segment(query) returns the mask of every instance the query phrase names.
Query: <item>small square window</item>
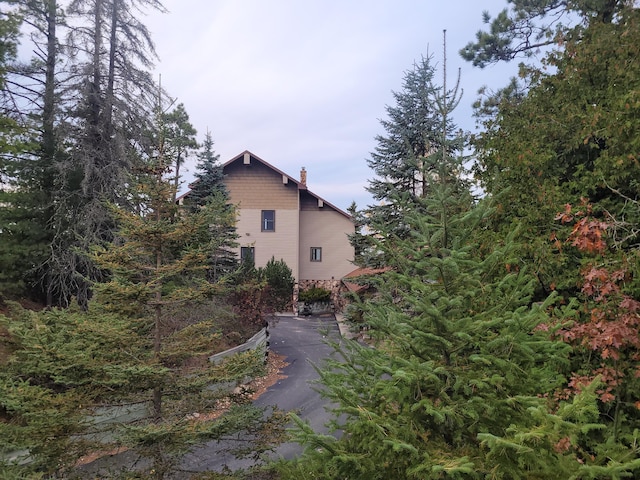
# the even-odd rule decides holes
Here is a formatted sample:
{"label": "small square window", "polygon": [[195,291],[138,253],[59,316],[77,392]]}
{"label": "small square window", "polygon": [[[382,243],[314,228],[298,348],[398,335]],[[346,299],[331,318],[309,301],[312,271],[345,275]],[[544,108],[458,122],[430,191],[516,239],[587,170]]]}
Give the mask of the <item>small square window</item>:
{"label": "small square window", "polygon": [[241,247],[241,257],[240,259],[242,262],[247,260],[253,262],[255,261],[255,247]]}
{"label": "small square window", "polygon": [[322,260],[322,248],[320,247],[311,247],[310,252],[310,261],[313,262],[321,262]]}
{"label": "small square window", "polygon": [[261,231],[266,232],[271,232],[275,231],[275,210],[262,210],[261,227]]}

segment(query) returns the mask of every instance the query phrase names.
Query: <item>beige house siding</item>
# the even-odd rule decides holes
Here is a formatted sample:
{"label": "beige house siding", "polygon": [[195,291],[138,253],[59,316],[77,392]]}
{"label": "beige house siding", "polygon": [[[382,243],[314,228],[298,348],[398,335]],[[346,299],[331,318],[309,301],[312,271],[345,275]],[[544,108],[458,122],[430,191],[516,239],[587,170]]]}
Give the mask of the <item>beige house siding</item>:
{"label": "beige house siding", "polygon": [[[338,280],[354,269],[352,261],[354,257],[354,251],[346,235],[354,233],[354,227],[350,219],[328,206],[320,208],[301,210],[300,215],[300,273],[299,280]],[[322,262],[312,262],[310,258],[311,247],[322,247]]]}
{"label": "beige house siding", "polygon": [[[240,257],[242,247],[254,247],[255,265],[262,268],[273,256],[276,260],[284,260],[291,269],[300,289],[305,289],[314,286],[330,289],[333,293],[333,300],[336,306],[340,301],[339,290],[341,279],[353,270],[354,251],[348,240],[348,235],[354,233],[354,227],[348,214],[308,190],[306,185],[307,173],[304,169],[300,172],[300,180],[297,180],[246,150],[223,165],[224,181],[231,203],[237,206],[237,219],[236,228],[238,247],[237,252]],[[275,231],[262,232],[262,210],[273,210],[275,214]],[[311,261],[311,247],[322,248],[322,261]],[[188,196],[188,192],[177,200],[182,203]],[[297,298],[298,286],[293,291]]]}
{"label": "beige house siding", "polygon": [[[240,247],[255,247],[255,266],[260,267],[265,266],[272,256],[277,260],[283,259],[291,269],[295,279],[299,278],[298,249],[298,210],[273,209],[266,203],[262,209],[239,209],[237,226],[238,242]],[[263,209],[275,210],[275,232],[261,232],[261,213]]]}
{"label": "beige house siding", "polygon": [[240,205],[240,209],[269,209],[274,210],[283,209],[298,210],[298,188],[295,183],[289,181],[285,184],[282,176],[252,158],[250,165],[244,165],[241,160],[224,168],[225,178],[224,182],[229,192],[231,203]]}
{"label": "beige house siding", "polygon": [[[299,291],[315,286],[328,289],[332,292],[332,300],[335,307],[339,309],[343,301],[340,295],[341,278],[353,271],[354,248],[349,244],[348,235],[354,233],[354,227],[350,215],[306,189],[307,171],[303,168],[298,181],[246,150],[223,165],[224,181],[231,203],[237,207],[237,219],[236,228],[238,246],[237,253],[240,258],[242,247],[254,247],[255,265],[262,268],[273,257],[277,260],[285,260],[298,284],[294,289],[294,309]],[[275,231],[262,232],[262,210],[273,210],[275,214]],[[322,261],[311,261],[311,247],[322,248]],[[188,200],[189,191],[177,199],[180,204]]]}
{"label": "beige house siding", "polygon": [[[299,242],[299,193],[297,184],[250,156],[246,156],[228,165],[224,169],[226,186],[229,193],[230,201],[238,206],[238,220],[236,225],[239,245],[238,255],[242,247],[255,247],[255,266],[262,267],[273,257],[277,260],[283,259],[292,271],[295,278],[298,278],[299,270],[298,252]],[[262,210],[275,210],[275,232],[263,232],[261,226]]]}

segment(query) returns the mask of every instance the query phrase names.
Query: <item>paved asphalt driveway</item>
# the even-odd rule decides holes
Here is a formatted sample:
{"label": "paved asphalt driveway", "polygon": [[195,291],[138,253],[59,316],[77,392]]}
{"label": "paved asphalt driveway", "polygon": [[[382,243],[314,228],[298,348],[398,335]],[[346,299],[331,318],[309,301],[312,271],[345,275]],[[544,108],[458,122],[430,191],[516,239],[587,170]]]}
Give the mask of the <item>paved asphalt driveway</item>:
{"label": "paved asphalt driveway", "polygon": [[[312,364],[319,365],[334,352],[327,344],[327,340],[338,340],[340,336],[335,317],[330,315],[304,317],[282,316],[270,325],[270,350],[284,356],[289,364],[282,373],[288,377],[280,380],[256,400],[255,404],[259,406],[276,406],[285,411],[295,411],[303,419],[309,422],[316,431],[326,432],[324,426],[330,418],[325,409],[326,403],[314,389],[310,382],[317,379],[318,375]],[[222,451],[219,443],[215,441],[196,448],[185,458],[184,469],[191,472],[212,470],[219,471],[226,465],[232,470],[246,468],[253,463],[249,460],[237,460],[229,454]],[[300,453],[301,449],[300,445],[287,443],[280,446],[276,452],[277,457],[291,458]]]}

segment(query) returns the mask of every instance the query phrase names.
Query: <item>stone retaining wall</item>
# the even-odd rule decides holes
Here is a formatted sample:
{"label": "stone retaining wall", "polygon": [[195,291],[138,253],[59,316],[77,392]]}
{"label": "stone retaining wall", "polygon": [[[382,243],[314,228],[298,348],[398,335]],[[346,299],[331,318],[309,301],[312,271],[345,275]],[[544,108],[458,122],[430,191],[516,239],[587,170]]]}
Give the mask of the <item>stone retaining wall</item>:
{"label": "stone retaining wall", "polygon": [[294,305],[298,305],[298,291],[307,290],[314,287],[325,289],[331,292],[331,301],[334,306],[334,311],[342,311],[345,305],[345,300],[341,294],[341,280],[301,280],[298,285],[298,289],[295,293],[294,297]]}

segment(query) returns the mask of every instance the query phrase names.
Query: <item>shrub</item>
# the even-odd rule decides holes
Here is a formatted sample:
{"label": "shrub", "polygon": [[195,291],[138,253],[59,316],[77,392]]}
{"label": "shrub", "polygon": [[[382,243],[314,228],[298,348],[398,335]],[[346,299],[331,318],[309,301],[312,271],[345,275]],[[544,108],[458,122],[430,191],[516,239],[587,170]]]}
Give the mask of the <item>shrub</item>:
{"label": "shrub", "polygon": [[299,301],[307,303],[322,302],[326,302],[330,301],[331,297],[331,292],[326,289],[318,287],[313,287],[299,293]]}
{"label": "shrub", "polygon": [[276,261],[273,256],[271,259],[261,271],[269,287],[269,298],[270,306],[276,311],[284,311],[290,308],[295,280],[292,274],[292,271],[283,260]]}

